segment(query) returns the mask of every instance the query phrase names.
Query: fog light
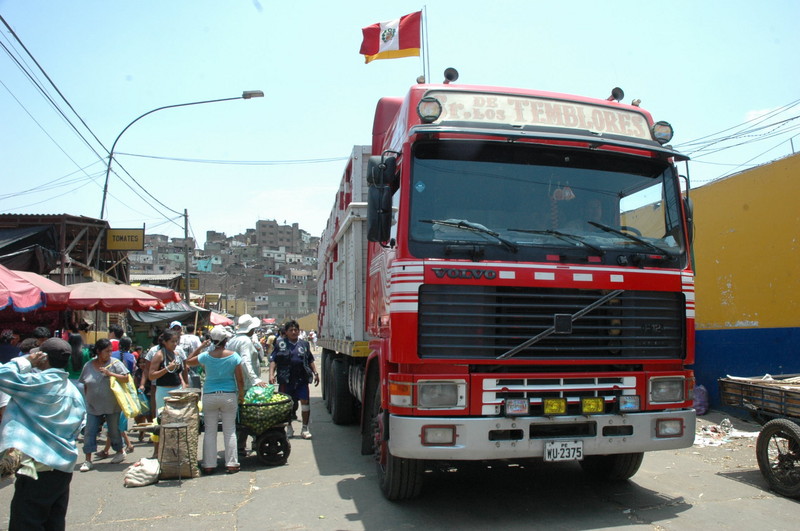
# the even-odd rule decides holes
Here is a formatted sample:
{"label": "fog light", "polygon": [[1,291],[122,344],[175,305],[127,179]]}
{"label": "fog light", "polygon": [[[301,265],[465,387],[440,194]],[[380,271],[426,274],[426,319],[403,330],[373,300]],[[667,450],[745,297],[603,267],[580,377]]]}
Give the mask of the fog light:
{"label": "fog light", "polygon": [[543,401],[544,415],[562,415],[566,413],[567,405],[566,399],[562,398],[545,398]]}
{"label": "fog light", "polygon": [[421,432],[421,443],[425,446],[452,446],[455,444],[456,436],[456,430],[455,426],[434,425],[430,426],[423,426]]}
{"label": "fog light", "polygon": [[581,397],[581,410],[584,415],[599,414],[604,412],[605,408],[605,400],[601,397]]}
{"label": "fog light", "polygon": [[508,416],[523,416],[529,414],[529,402],[527,398],[509,398],[505,400],[505,414]]}
{"label": "fog light", "polygon": [[637,395],[623,395],[619,397],[619,411],[622,413],[640,411],[640,397]]}
{"label": "fog light", "polygon": [[682,419],[658,419],[656,426],[656,437],[661,438],[671,438],[680,437],[683,435],[684,427]]}

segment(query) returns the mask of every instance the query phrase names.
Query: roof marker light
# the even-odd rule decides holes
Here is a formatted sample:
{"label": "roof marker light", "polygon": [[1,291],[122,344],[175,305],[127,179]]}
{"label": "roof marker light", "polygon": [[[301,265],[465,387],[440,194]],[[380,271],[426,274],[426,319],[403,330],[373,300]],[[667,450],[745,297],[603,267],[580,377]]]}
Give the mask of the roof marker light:
{"label": "roof marker light", "polygon": [[656,141],[663,145],[667,143],[672,139],[674,132],[672,126],[668,122],[664,121],[659,121],[654,124],[651,129],[653,135]]}
{"label": "roof marker light", "polygon": [[417,106],[417,112],[420,118],[423,123],[431,123],[438,119],[442,112],[442,105],[435,97],[428,96],[421,99]]}

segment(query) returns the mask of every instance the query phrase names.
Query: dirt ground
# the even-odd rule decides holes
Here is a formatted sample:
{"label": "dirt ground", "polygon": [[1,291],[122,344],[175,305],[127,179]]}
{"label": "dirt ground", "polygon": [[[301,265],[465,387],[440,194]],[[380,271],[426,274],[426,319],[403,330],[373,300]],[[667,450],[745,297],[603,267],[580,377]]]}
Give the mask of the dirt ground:
{"label": "dirt ground", "polygon": [[[695,432],[696,436],[694,446],[690,449],[685,450],[704,462],[716,464],[721,471],[749,470],[758,469],[755,450],[756,440],[760,426],[755,423],[739,419],[724,412],[711,410],[705,415],[697,417]],[[721,425],[725,419],[729,420],[733,428],[727,435]]]}

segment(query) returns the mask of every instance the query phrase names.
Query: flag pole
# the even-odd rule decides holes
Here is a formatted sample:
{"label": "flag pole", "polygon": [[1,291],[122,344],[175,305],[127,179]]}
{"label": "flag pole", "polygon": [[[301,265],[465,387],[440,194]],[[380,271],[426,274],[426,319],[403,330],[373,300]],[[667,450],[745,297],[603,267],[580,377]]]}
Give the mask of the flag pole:
{"label": "flag pole", "polygon": [[428,49],[428,39],[427,16],[427,6],[423,4],[422,13],[422,21],[421,30],[423,35],[422,48],[423,70],[423,74],[427,83],[431,83],[432,81],[430,77],[430,65]]}

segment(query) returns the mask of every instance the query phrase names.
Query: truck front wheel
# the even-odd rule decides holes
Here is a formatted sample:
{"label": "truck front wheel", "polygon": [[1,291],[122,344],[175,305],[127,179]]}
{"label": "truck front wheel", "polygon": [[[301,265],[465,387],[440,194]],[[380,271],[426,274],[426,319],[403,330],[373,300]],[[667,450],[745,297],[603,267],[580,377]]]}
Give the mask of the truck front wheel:
{"label": "truck front wheel", "polygon": [[643,453],[631,453],[627,454],[601,455],[586,456],[580,463],[584,472],[597,479],[615,481],[628,479],[635,475],[639,468],[643,460]]}
{"label": "truck front wheel", "polygon": [[345,360],[339,359],[332,360],[332,386],[329,391],[329,395],[331,403],[331,414],[334,424],[341,425],[345,425],[354,423],[356,419],[356,411],[355,400],[349,391],[348,376],[348,369]]}
{"label": "truck front wheel", "polygon": [[420,460],[401,458],[393,456],[389,451],[385,436],[388,431],[388,415],[384,415],[381,405],[381,391],[379,385],[375,391],[370,410],[371,417],[370,421],[374,435],[374,454],[377,467],[378,478],[382,492],[387,499],[391,501],[415,498],[419,495],[422,487],[424,469]]}

